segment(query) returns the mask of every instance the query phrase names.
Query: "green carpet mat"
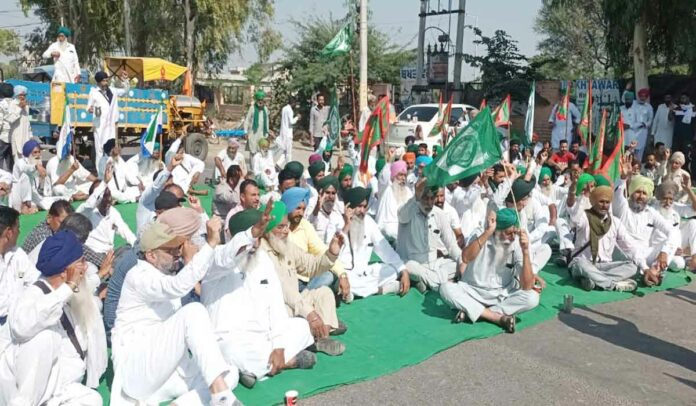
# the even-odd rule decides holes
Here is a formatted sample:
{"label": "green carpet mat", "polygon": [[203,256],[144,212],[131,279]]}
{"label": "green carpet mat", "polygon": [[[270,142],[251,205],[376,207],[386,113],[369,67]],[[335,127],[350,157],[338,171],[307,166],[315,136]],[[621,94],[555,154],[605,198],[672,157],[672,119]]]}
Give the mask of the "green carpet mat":
{"label": "green carpet mat", "polygon": [[[239,386],[234,392],[246,405],[266,405],[282,403],[285,391],[293,389],[298,391],[301,398],[329,390],[334,387],[376,378],[396,371],[404,367],[417,364],[439,352],[467,340],[484,338],[502,333],[500,328],[484,322],[473,324],[451,324],[453,313],[433,292],[423,296],[413,288],[406,297],[388,296],[377,296],[355,301],[349,305],[342,305],[338,311],[340,318],[346,322],[349,328],[347,333],[339,338],[348,348],[341,357],[329,357],[319,353],[315,369],[303,371],[286,371],[275,377],[259,383],[251,390]],[[601,291],[585,292],[570,280],[566,269],[548,265],[541,273],[547,284],[537,308],[519,316],[518,331],[555,317],[562,306],[564,293],[573,294],[575,306],[584,306],[623,300],[653,292],[682,286],[692,281],[688,272],[667,273],[662,286],[650,289],[641,287],[635,294]],[[23,236],[46,215],[40,213],[32,216],[22,216],[21,224]],[[135,204],[117,206],[126,221],[135,230]],[[113,371],[108,370],[99,389],[108,405],[108,385]],[[211,196],[201,197],[202,205],[209,211]]]}

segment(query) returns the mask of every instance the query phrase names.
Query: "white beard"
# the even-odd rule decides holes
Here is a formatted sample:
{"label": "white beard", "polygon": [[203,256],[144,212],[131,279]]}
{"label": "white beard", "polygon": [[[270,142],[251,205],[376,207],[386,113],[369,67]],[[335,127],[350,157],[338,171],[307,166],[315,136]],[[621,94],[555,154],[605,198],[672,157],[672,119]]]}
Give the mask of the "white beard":
{"label": "white beard", "polygon": [[398,206],[399,207],[407,202],[410,197],[408,188],[406,185],[402,185],[396,182],[391,184],[393,194]]}
{"label": "white beard", "polygon": [[245,273],[250,273],[254,271],[258,267],[259,263],[259,259],[260,251],[258,250],[251,250],[247,251],[239,261],[238,265],[241,270]]}
{"label": "white beard", "polygon": [[661,205],[660,205],[658,209],[657,209],[659,213],[662,217],[666,219],[671,220],[671,208],[666,208]]}
{"label": "white beard", "polygon": [[554,190],[553,188],[553,184],[549,184],[548,186],[542,186],[541,189],[542,194],[546,196],[547,197],[551,197]]}
{"label": "white beard", "polygon": [[279,258],[284,258],[284,253],[288,252],[288,243],[287,239],[283,239],[279,238],[273,234],[269,233],[266,238],[267,241],[271,248],[277,253]]}
{"label": "white beard", "polygon": [[350,244],[355,253],[363,244],[365,236],[365,228],[364,219],[354,216],[351,222],[349,230],[349,234]]}
{"label": "white beard", "polygon": [[88,286],[85,279],[83,278],[79,285],[79,289],[78,292],[74,293],[69,301],[69,305],[71,314],[75,320],[76,327],[81,329],[82,332],[86,337],[96,322],[101,322],[100,317],[100,313],[95,301],[94,295]]}

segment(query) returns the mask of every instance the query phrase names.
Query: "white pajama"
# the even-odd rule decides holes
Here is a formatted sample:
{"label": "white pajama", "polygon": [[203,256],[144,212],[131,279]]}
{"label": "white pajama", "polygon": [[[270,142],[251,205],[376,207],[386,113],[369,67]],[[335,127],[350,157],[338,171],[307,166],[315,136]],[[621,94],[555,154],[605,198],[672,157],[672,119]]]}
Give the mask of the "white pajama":
{"label": "white pajama", "polygon": [[378,293],[380,287],[389,282],[397,280],[398,270],[393,266],[389,264],[379,263],[375,263],[363,268],[346,270],[349,279],[351,292],[360,297],[366,297]]}
{"label": "white pajama", "polygon": [[485,309],[487,308],[493,312],[508,315],[513,315],[533,309],[539,304],[539,294],[533,290],[523,290],[516,286],[512,286],[509,288],[495,288],[489,289],[474,286],[464,282],[446,283],[440,287],[440,295],[443,301],[452,307],[464,311],[469,318],[474,322],[478,320]]}

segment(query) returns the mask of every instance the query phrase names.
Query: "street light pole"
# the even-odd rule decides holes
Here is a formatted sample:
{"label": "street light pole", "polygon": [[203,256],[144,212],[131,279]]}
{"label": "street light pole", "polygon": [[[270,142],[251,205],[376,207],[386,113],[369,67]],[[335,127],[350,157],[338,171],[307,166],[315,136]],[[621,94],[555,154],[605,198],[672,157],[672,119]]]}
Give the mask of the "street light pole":
{"label": "street light pole", "polygon": [[460,102],[462,101],[463,93],[461,79],[462,67],[464,34],[465,22],[465,14],[466,0],[459,0],[459,7],[457,11],[458,18],[457,27],[456,47],[455,48],[453,80],[454,84],[455,101]]}
{"label": "street light pole", "polygon": [[364,110],[367,106],[367,66],[368,61],[367,46],[368,46],[367,39],[367,32],[368,28],[367,23],[367,0],[360,0],[360,65],[359,100],[360,111]]}
{"label": "street light pole", "polygon": [[419,16],[420,17],[419,26],[418,39],[417,54],[416,77],[416,85],[421,86],[425,85],[423,78],[424,66],[424,57],[426,22],[427,0],[421,0],[421,8]]}

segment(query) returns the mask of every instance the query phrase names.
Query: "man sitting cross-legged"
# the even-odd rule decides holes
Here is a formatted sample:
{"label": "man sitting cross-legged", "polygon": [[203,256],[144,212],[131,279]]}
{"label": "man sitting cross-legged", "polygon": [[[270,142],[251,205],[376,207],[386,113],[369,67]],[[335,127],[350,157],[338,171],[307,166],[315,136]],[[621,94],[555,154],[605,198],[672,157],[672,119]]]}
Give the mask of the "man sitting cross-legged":
{"label": "man sitting cross-legged", "polygon": [[211,269],[202,281],[201,292],[201,301],[208,310],[225,361],[240,368],[240,382],[247,387],[252,387],[257,378],[276,375],[283,370],[296,368],[305,369],[312,368],[316,361],[316,355],[304,349],[314,344],[308,322],[302,318],[289,316],[285,306],[281,284],[271,259],[266,251],[257,249],[259,238],[269,223],[271,204],[264,213],[257,209],[245,209],[230,218],[230,229],[233,239],[244,238],[246,245],[239,244],[239,258],[234,267],[229,267],[227,258],[238,253],[230,253],[221,257],[217,256]]}
{"label": "man sitting cross-legged", "polygon": [[499,325],[509,333],[515,333],[515,315],[532,309],[539,304],[539,294],[534,290],[535,276],[532,269],[529,239],[525,230],[520,227],[517,214],[511,207],[496,211],[489,211],[485,230],[479,230],[464,249],[459,282],[442,284],[440,288],[440,295],[445,302],[459,311],[454,321],[461,322],[466,317],[475,322],[480,318]]}

